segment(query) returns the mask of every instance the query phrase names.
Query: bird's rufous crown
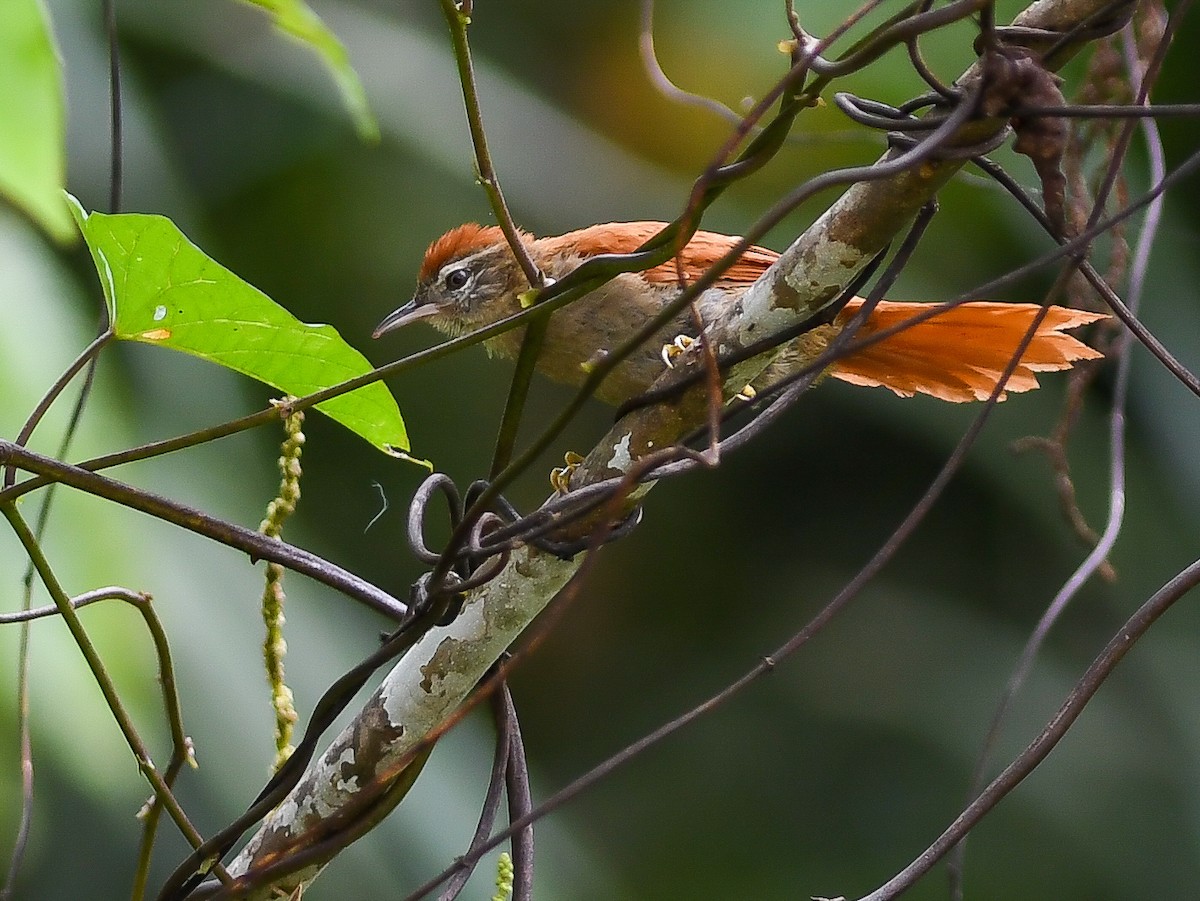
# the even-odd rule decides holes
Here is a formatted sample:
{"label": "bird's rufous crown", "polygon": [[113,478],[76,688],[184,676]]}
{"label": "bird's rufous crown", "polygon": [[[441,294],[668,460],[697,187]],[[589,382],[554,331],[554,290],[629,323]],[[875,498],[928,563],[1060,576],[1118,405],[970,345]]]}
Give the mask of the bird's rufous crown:
{"label": "bird's rufous crown", "polygon": [[[664,222],[638,221],[597,225],[542,240],[546,252],[566,254],[584,258],[599,254],[632,253],[664,227]],[[494,246],[503,245],[506,240],[499,226],[484,226],[477,223],[466,223],[450,230],[434,241],[426,251],[419,272],[419,280],[424,281],[433,277],[448,263]],[[739,239],[715,233],[701,231],[696,233],[680,255],[685,277],[693,279],[733,247]],[[718,284],[727,285],[753,282],[778,256],[774,251],[755,246],[748,249],[736,263],[719,279]],[[651,282],[676,282],[679,274],[673,260],[644,272],[644,277]],[[529,241],[533,237],[521,231],[522,240]]]}
{"label": "bird's rufous crown", "polygon": [[419,278],[422,282],[436,275],[444,265],[453,260],[462,258],[495,245],[503,245],[505,240],[502,230],[497,226],[483,226],[477,223],[467,223],[451,229],[431,243],[425,253],[419,272]]}

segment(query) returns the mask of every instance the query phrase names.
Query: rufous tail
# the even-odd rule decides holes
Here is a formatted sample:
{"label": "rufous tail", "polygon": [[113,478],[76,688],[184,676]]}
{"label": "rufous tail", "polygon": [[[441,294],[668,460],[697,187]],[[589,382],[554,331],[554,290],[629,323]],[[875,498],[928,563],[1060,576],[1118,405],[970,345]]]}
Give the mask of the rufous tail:
{"label": "rufous tail", "polygon": [[[979,301],[959,305],[837,361],[830,369],[831,376],[861,386],[882,386],[906,398],[920,392],[955,403],[989,398],[1039,310],[1040,305]],[[1038,387],[1037,372],[1069,369],[1077,361],[1095,359],[1104,355],[1063,331],[1107,318],[1101,314],[1052,305],[1004,387],[1006,392],[1024,392]],[[881,301],[855,336],[859,339],[896,325],[930,309],[926,303]],[[864,303],[857,297],[848,304],[839,318],[848,320]]]}

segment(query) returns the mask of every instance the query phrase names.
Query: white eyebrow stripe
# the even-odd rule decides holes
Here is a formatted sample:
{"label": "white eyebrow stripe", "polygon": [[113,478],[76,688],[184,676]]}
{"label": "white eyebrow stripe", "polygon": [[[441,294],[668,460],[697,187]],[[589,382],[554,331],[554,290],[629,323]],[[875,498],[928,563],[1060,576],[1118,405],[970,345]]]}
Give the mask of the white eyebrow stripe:
{"label": "white eyebrow stripe", "polygon": [[439,275],[444,275],[461,268],[466,268],[479,258],[490,254],[494,252],[494,248],[486,248],[461,259],[445,264],[439,271]]}

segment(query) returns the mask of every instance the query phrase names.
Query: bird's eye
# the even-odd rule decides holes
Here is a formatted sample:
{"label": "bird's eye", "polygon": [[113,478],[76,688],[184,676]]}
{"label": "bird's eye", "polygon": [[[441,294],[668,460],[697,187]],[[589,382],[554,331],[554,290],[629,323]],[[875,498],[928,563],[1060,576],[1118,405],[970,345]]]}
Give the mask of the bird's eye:
{"label": "bird's eye", "polygon": [[469,275],[466,269],[459,268],[453,270],[446,274],[444,281],[446,288],[453,291],[459,290],[466,286],[469,280]]}

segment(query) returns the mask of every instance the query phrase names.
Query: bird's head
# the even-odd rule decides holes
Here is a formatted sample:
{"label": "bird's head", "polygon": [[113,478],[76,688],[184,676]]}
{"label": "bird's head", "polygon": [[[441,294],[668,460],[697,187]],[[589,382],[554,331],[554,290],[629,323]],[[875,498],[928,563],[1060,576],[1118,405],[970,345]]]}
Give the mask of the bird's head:
{"label": "bird's head", "polygon": [[[426,251],[419,273],[417,287],[411,300],[385,317],[372,334],[375,338],[414,321],[423,320],[449,335],[456,336],[496,321],[521,310],[517,294],[529,287],[499,227],[468,223],[452,229],[433,242]],[[531,239],[522,233],[522,239],[528,243]]]}

